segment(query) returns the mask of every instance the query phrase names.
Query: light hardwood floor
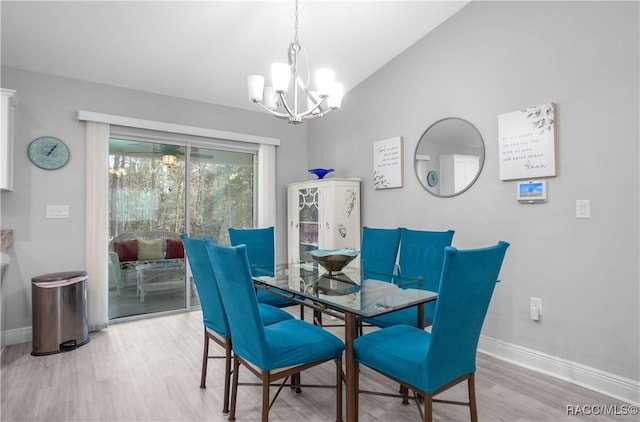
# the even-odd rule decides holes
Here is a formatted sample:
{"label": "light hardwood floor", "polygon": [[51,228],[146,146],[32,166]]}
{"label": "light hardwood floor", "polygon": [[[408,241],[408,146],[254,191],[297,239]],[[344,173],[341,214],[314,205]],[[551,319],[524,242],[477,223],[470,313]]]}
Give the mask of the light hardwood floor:
{"label": "light hardwood floor", "polygon": [[[6,347],[2,357],[0,372],[1,383],[0,421],[103,421],[107,422],[150,421],[223,421],[227,418],[221,414],[221,379],[223,359],[210,359],[207,389],[199,389],[202,343],[201,313],[197,311],[117,324],[99,332],[91,333],[89,343],[71,352],[39,357],[30,356],[31,343]],[[479,419],[486,422],[501,421],[638,421],[638,416],[567,416],[566,405],[613,405],[621,402],[577,386],[479,354],[476,381]],[[307,389],[300,394],[284,389],[269,414],[272,421],[334,421],[334,391],[329,389]],[[399,399],[361,394],[360,399],[360,421],[418,421],[419,417],[415,405],[403,406]],[[239,392],[237,421],[255,421],[260,419],[260,387],[241,386]],[[435,403],[434,421],[469,421],[468,408]],[[396,391],[398,385],[363,367],[360,380],[362,389]],[[303,383],[332,383],[334,374],[331,362],[303,372]],[[461,399],[465,397],[466,385],[459,385],[446,394],[448,398]],[[245,369],[241,374],[241,380],[253,382],[254,378]],[[210,354],[218,354],[219,348],[212,344]],[[329,328],[340,336],[342,328]]]}

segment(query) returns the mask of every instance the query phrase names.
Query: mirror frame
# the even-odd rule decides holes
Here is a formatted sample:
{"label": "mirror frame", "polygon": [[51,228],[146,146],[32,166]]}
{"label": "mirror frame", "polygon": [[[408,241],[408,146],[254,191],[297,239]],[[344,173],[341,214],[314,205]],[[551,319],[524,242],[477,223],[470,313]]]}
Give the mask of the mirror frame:
{"label": "mirror frame", "polygon": [[[436,121],[427,128],[420,137],[416,145],[414,153],[414,171],[420,185],[430,194],[441,198],[448,198],[460,195],[468,190],[472,186],[473,186],[479,177],[483,169],[486,156],[486,150],[483,138],[476,126],[466,119],[455,117],[447,117]],[[465,188],[452,194],[441,194],[433,192],[430,188],[432,188],[423,183],[419,175],[417,162],[420,161],[416,159],[420,147],[423,141],[428,142],[426,137],[429,131],[435,126],[445,121],[449,121],[450,120],[455,120],[466,123],[477,135],[480,142],[480,146],[482,150],[478,171],[474,177]],[[441,179],[441,171],[437,174]]]}

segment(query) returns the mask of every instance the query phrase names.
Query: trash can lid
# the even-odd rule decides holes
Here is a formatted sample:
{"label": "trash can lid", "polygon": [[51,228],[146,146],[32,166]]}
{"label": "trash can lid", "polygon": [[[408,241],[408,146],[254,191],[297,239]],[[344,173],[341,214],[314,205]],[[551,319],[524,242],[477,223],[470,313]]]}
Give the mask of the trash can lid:
{"label": "trash can lid", "polygon": [[41,275],[32,278],[32,283],[50,282],[59,281],[78,277],[82,277],[87,275],[87,271],[67,271],[63,272],[50,273]]}

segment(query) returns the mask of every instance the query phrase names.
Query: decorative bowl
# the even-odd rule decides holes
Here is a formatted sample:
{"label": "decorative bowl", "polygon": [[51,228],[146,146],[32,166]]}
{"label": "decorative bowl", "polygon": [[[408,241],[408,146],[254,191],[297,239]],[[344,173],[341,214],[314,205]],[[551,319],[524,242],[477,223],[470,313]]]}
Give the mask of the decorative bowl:
{"label": "decorative bowl", "polygon": [[309,169],[308,171],[318,177],[318,179],[322,179],[328,174],[336,170],[332,169],[315,168],[313,168],[315,169]]}
{"label": "decorative bowl", "polygon": [[309,252],[312,258],[321,266],[326,270],[330,272],[337,272],[341,270],[354,259],[359,255],[359,251],[352,249],[344,249],[325,250],[323,249],[314,250]]}

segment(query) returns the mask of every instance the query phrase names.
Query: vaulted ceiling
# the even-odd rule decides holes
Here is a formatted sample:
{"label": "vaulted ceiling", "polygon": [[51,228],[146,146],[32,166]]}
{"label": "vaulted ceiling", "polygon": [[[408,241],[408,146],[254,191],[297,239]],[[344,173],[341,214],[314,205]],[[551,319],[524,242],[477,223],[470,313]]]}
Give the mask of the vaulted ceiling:
{"label": "vaulted ceiling", "polygon": [[[255,110],[247,98],[246,78],[250,73],[267,76],[272,62],[287,60],[287,49],[294,35],[294,1],[284,1],[18,1],[3,0],[1,4],[1,64],[5,66],[211,103]],[[336,71],[336,80],[343,83],[347,92],[466,5],[469,1],[331,1],[301,0],[299,7],[299,40],[307,53],[311,69],[330,67]]]}

